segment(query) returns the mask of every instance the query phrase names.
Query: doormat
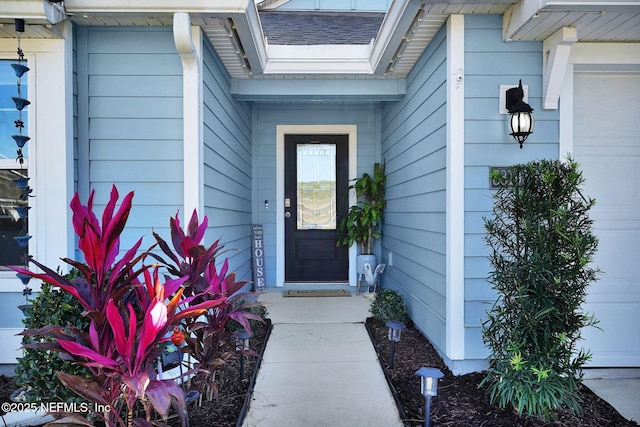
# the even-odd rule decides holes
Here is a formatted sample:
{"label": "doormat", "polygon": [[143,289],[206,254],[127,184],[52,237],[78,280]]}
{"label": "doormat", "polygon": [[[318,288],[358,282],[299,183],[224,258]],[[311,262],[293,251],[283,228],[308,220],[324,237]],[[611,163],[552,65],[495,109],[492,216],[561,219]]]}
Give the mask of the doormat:
{"label": "doormat", "polygon": [[323,290],[287,290],[283,292],[283,298],[290,297],[351,297],[351,293],[348,291],[340,289],[327,289]]}

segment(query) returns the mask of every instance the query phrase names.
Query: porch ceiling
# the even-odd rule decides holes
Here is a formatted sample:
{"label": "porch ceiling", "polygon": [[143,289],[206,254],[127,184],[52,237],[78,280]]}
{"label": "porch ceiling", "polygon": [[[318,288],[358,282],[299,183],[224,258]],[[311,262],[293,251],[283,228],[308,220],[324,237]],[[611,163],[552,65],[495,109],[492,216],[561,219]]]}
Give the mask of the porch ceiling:
{"label": "porch ceiling", "polygon": [[[59,38],[55,23],[69,18],[78,26],[172,26],[174,12],[189,12],[193,25],[202,27],[232,77],[236,79],[344,79],[348,78],[369,79],[404,79],[435,34],[451,14],[503,14],[503,35],[505,40],[545,40],[564,26],[576,27],[578,42],[640,42],[640,0],[519,0],[437,0],[433,1],[399,0],[393,1],[375,39],[368,45],[330,45],[298,46],[270,45],[262,32],[258,8],[252,0],[182,0],[178,1],[156,0],[66,0],[60,4],[53,4],[45,0],[3,0],[3,7],[0,13],[0,37],[16,37],[13,19],[24,18],[27,24],[24,38]],[[270,2],[262,2],[263,7],[273,7]]]}

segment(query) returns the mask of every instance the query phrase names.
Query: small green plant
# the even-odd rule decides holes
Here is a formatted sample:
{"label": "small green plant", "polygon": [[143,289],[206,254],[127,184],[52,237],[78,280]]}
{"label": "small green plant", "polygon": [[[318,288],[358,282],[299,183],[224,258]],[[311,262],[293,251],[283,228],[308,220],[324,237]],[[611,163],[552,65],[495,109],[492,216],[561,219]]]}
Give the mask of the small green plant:
{"label": "small green plant", "polygon": [[577,164],[570,159],[566,162],[545,160],[512,167],[509,177],[494,177],[502,184],[496,193],[492,219],[485,219],[486,240],[492,251],[489,257],[493,269],[490,273],[489,280],[499,297],[489,312],[483,326],[483,339],[491,352],[489,371],[480,385],[487,385],[491,400],[503,407],[512,407],[520,414],[553,418],[553,411],[563,406],[574,412],[580,412],[579,389],[582,376],[582,366],[590,357],[590,353],[577,347],[583,327],[595,325],[595,319],[581,309],[588,285],[596,279],[598,270],[590,265],[598,244],[588,213],[595,202],[582,194],[580,188],[584,180]]}
{"label": "small green plant", "polygon": [[370,305],[370,312],[374,318],[384,322],[391,320],[397,320],[403,322],[408,327],[411,322],[402,296],[396,291],[389,289],[382,289],[374,295],[375,296]]}
{"label": "small green plant", "polygon": [[[88,369],[70,361],[60,358],[58,352],[42,349],[27,348],[24,349],[23,357],[19,358],[15,371],[16,375],[14,379],[17,385],[26,389],[25,398],[30,403],[56,401],[77,402],[83,400],[71,390],[64,386],[55,372],[59,371],[83,377],[91,374]],[[26,329],[36,330],[51,325],[74,326],[81,330],[87,330],[89,325],[89,318],[82,316],[83,309],[77,300],[70,294],[55,288],[49,284],[43,281],[40,293],[31,301],[31,306],[26,309],[27,314],[23,322]],[[54,342],[53,338],[42,336],[27,336],[23,337],[22,344],[27,345],[39,342]],[[73,270],[64,277],[71,279],[77,275],[77,270]]]}

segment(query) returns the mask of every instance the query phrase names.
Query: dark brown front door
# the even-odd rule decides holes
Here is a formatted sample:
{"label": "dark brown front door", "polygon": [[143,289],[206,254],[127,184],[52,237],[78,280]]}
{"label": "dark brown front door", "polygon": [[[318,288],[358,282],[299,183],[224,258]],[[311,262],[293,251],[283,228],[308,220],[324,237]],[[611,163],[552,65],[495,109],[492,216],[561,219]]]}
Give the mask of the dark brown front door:
{"label": "dark brown front door", "polygon": [[285,282],[323,282],[348,281],[348,248],[336,245],[337,236],[336,232],[339,221],[348,212],[348,200],[344,195],[348,185],[348,135],[285,135]]}

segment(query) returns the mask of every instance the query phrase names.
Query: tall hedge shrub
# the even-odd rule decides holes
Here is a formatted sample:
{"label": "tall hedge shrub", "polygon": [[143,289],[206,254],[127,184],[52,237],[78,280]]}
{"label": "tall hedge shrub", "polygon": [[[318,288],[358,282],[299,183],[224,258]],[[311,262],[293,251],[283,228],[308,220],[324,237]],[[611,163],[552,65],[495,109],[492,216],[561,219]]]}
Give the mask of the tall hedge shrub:
{"label": "tall hedge shrub", "polygon": [[595,319],[580,309],[585,301],[588,285],[597,279],[598,269],[591,265],[598,241],[592,230],[592,221],[588,215],[595,202],[582,193],[583,176],[576,161],[562,161],[543,160],[514,166],[507,177],[492,177],[501,183],[494,197],[493,217],[485,218],[486,240],[492,252],[489,256],[492,268],[488,279],[499,296],[483,324],[483,340],[491,351],[490,366],[483,383],[487,385],[491,399],[502,407],[512,407],[520,414],[552,418],[555,409],[564,406],[575,412],[581,411],[577,392],[582,378],[582,367],[592,355],[580,345],[582,328],[596,323]]}

